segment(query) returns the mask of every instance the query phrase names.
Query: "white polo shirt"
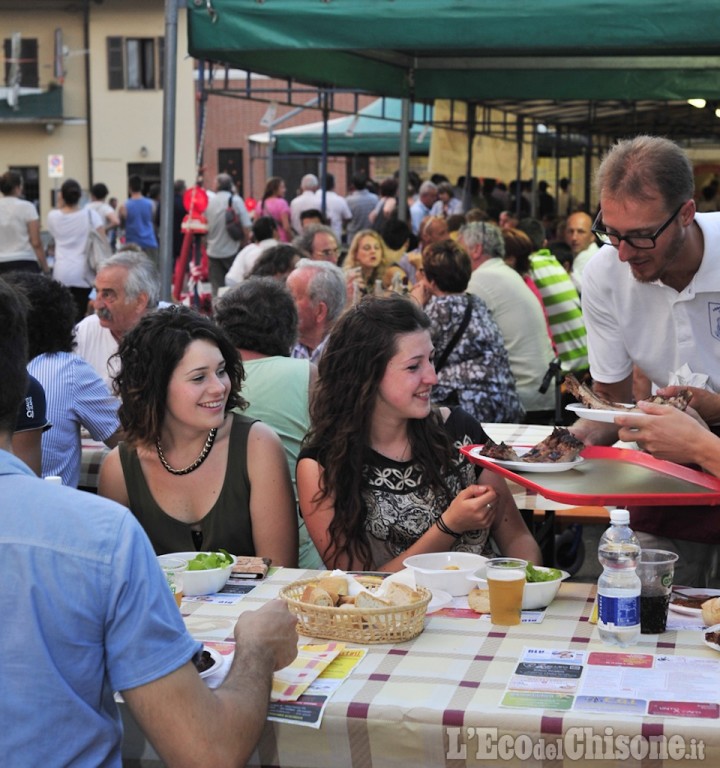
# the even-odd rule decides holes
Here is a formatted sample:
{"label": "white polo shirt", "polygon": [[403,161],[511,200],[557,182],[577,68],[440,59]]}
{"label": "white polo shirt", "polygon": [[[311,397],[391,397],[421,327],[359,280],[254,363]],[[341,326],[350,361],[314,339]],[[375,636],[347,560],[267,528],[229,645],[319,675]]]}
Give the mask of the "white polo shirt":
{"label": "white polo shirt", "polygon": [[627,263],[622,263],[615,248],[608,245],[602,247],[586,266],[583,275],[582,307],[587,330],[591,375],[601,383],[615,383],[631,375],[633,364],[637,364],[657,387],[667,386],[671,374],[686,364],[695,372],[709,375],[709,387],[720,393],[720,239],[720,213],[699,213],[695,218],[703,233],[704,251],[701,265],[687,287],[681,293],[661,282],[642,283],[635,280]]}

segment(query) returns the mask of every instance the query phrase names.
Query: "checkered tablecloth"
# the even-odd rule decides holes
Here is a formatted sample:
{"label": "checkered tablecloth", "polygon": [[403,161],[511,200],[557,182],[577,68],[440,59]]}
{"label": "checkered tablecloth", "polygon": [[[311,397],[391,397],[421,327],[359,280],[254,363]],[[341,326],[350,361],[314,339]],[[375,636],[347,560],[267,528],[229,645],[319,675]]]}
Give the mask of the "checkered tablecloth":
{"label": "checkered tablecloth", "polygon": [[82,490],[97,491],[100,467],[110,449],[104,443],[96,441],[88,437],[83,437],[81,441],[81,450],[82,448],[80,474],[78,488]]}
{"label": "checkered tablecloth", "polygon": [[[720,765],[720,721],[618,715],[500,708],[500,700],[524,647],[588,651],[614,650],[599,641],[596,627],[588,622],[593,605],[594,585],[565,583],[540,624],[528,624],[507,628],[497,627],[482,619],[428,616],[424,632],[413,640],[396,646],[370,645],[366,657],[331,698],[320,730],[268,722],[251,765],[303,768],[408,768],[412,766],[479,766],[496,765],[557,768],[581,766],[615,765],[615,761],[526,759],[495,761],[478,756],[478,729],[497,729],[497,737],[529,737],[532,744],[566,738],[573,728],[589,728],[587,734],[618,735],[670,736],[681,734],[686,741],[702,740],[706,766]],[[189,630],[200,639],[231,638],[236,616],[275,596],[281,586],[313,574],[307,571],[283,569],[237,604],[224,606],[185,602],[182,609]],[[701,631],[683,630],[643,638],[631,651],[719,659],[720,655],[703,645]],[[660,762],[629,760],[622,766],[659,766]]]}

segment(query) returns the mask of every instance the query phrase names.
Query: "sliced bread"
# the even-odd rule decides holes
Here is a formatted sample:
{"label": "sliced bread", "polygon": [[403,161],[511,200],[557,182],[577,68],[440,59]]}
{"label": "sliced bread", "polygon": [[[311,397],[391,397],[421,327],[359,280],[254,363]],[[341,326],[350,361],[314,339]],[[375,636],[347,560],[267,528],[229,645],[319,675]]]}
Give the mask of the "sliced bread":
{"label": "sliced bread", "polygon": [[476,587],[469,592],[468,597],[468,602],[471,609],[477,613],[490,613],[490,607],[489,590]]}

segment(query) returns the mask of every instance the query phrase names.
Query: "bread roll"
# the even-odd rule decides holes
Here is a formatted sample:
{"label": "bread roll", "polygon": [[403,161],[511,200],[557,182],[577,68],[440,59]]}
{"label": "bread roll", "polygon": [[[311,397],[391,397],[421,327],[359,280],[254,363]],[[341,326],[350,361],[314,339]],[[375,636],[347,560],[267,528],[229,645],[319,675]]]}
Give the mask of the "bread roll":
{"label": "bread roll", "polygon": [[399,606],[405,606],[410,605],[421,600],[421,593],[404,584],[396,582],[392,582],[387,585],[387,588],[384,594],[384,599],[388,600],[391,604]]}
{"label": "bread roll", "polygon": [[720,597],[715,597],[703,602],[701,607],[703,622],[709,627],[720,623]]}
{"label": "bread roll", "polygon": [[320,606],[333,607],[335,604],[331,595],[326,590],[314,585],[308,585],[303,592],[301,597],[301,601],[310,604]]}
{"label": "bread roll", "polygon": [[468,594],[468,602],[471,609],[477,613],[490,613],[490,608],[489,589],[482,589],[478,587],[474,587]]}
{"label": "bread roll", "polygon": [[338,599],[338,606],[343,607],[341,606],[348,605],[352,605],[354,606],[356,598],[354,596],[340,595]]}
{"label": "bread roll", "polygon": [[323,576],[318,581],[318,586],[330,593],[340,596],[348,595],[348,579],[342,576]]}
{"label": "bread roll", "polygon": [[356,596],[355,603],[355,607],[362,609],[370,609],[385,608],[390,606],[393,604],[388,600],[377,597],[371,593],[363,591]]}

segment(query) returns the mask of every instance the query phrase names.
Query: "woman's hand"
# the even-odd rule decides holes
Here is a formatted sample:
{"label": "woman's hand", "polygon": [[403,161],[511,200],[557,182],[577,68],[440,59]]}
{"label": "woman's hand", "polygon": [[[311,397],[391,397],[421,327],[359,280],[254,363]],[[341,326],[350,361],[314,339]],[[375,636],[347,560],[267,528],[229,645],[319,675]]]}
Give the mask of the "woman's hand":
{"label": "woman's hand", "polygon": [[416,283],[410,292],[410,296],[415,300],[423,307],[427,304],[432,295],[428,285],[424,280],[421,280]]}
{"label": "woman's hand", "polygon": [[460,491],[442,516],[443,521],[453,532],[460,533],[487,528],[491,527],[495,519],[497,504],[497,493],[487,485],[472,485]]}

